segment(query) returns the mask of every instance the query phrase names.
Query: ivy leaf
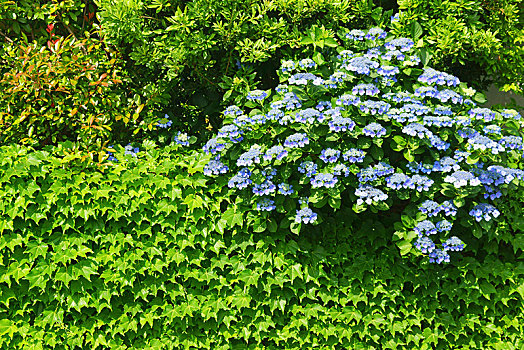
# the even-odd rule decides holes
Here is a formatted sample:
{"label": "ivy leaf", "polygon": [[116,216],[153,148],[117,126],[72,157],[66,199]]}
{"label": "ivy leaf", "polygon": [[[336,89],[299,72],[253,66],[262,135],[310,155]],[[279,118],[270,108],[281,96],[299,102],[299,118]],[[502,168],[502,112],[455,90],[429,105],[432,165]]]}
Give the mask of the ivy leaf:
{"label": "ivy leaf", "polygon": [[11,338],[16,331],[17,333],[18,327],[10,320],[5,318],[0,320],[0,336],[4,336],[3,335],[8,333]]}
{"label": "ivy leaf", "polygon": [[236,207],[230,208],[222,215],[222,219],[226,222],[228,228],[231,228],[237,225],[241,227],[243,226],[243,213],[239,212],[237,212],[237,207],[235,206]]}

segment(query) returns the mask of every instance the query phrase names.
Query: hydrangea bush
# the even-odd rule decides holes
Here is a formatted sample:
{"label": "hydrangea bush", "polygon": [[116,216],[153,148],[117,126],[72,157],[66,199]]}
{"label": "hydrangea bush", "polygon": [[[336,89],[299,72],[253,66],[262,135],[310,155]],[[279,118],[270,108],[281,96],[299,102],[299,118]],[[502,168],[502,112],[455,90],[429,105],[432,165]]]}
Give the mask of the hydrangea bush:
{"label": "hydrangea bush", "polygon": [[395,226],[401,252],[406,253],[412,247],[435,263],[450,262],[449,252],[463,250],[466,244],[456,235],[468,229],[478,233],[488,229],[500,214],[496,204],[508,187],[522,184],[524,171],[519,169],[523,155],[522,118],[516,111],[507,109],[496,111],[478,106],[474,100],[482,101],[483,97],[451,75],[422,65],[413,41],[406,38],[394,38],[380,28],[349,31],[341,40],[344,44],[329,52],[317,53],[311,58],[283,61],[279,71],[280,85],[273,91],[250,91],[243,106],[231,105],[224,112],[226,122],[217,135],[206,143],[204,151],[214,156],[204,169],[207,175],[227,177],[229,187],[248,199],[263,216],[280,215],[281,226],[288,224],[293,232],[298,233],[303,225],[316,225],[323,221],[321,208],[328,205],[335,210],[342,205],[352,206],[355,213],[393,210],[402,212],[402,221]]}

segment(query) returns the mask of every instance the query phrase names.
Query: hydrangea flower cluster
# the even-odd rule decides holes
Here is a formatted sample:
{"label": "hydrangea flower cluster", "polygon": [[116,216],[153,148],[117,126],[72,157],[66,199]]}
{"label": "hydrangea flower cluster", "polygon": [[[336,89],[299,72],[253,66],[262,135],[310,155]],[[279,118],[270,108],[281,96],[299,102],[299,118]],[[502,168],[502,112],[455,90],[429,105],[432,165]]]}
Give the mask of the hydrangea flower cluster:
{"label": "hydrangea flower cluster", "polygon": [[188,133],[183,133],[179,131],[174,137],[174,139],[175,143],[184,146],[189,146],[189,138],[187,134]]}
{"label": "hydrangea flower cluster", "polygon": [[[524,122],[516,111],[506,109],[501,112],[476,106],[463,91],[471,91],[454,76],[431,68],[422,68],[412,39],[393,37],[379,27],[368,30],[351,30],[344,37],[345,43],[332,58],[305,58],[283,61],[279,71],[280,81],[275,90],[253,90],[245,96],[245,107],[234,105],[226,108],[224,114],[229,122],[202,149],[212,156],[203,171],[212,176],[226,176],[229,189],[241,192],[251,200],[252,208],[268,215],[275,215],[295,225],[315,224],[323,220],[327,201],[334,209],[343,197],[358,215],[367,210],[375,212],[408,203],[403,215],[412,215],[416,212],[415,224],[405,228],[417,232],[412,245],[432,263],[450,262],[450,253],[463,250],[466,244],[453,234],[455,220],[467,218],[472,223],[495,220],[500,214],[496,206],[506,187],[518,185],[524,181],[524,171],[516,168],[522,165],[524,148],[521,130],[512,126]],[[411,93],[402,88],[409,85]]]}
{"label": "hydrangea flower cluster", "polygon": [[164,117],[162,120],[162,122],[159,122],[155,125],[158,126],[160,128],[167,128],[171,126],[172,125],[172,121],[170,120],[168,115],[166,113]]}

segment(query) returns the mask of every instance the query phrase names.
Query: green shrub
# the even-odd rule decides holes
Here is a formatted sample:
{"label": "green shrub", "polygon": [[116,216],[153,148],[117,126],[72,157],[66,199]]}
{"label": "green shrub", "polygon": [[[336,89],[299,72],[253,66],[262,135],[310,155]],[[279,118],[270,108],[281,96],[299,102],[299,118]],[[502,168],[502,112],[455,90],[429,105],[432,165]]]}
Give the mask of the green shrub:
{"label": "green shrub", "polygon": [[524,12],[521,0],[483,0],[463,1],[415,0],[398,0],[399,10],[399,19],[392,25],[396,35],[411,35],[427,48],[432,57],[431,64],[436,68],[455,73],[462,79],[475,84],[477,88],[486,88],[488,84],[494,82],[505,90],[523,93],[524,85],[524,27]]}
{"label": "green shrub", "polygon": [[119,138],[125,123],[136,120],[138,116],[135,112],[138,104],[119,88],[123,78],[121,68],[122,62],[116,53],[107,47],[104,42],[93,39],[76,40],[70,36],[66,38],[59,37],[49,40],[45,47],[36,42],[29,44],[19,43],[6,49],[2,69],[4,73],[0,80],[0,144],[18,143],[34,145],[39,147],[64,141],[73,141],[85,149],[98,150],[109,140]]}
{"label": "green shrub", "polygon": [[8,43],[21,38],[27,41],[44,41],[49,37],[48,25],[53,24],[56,34],[66,36],[71,34],[83,37],[83,30],[89,30],[95,18],[95,8],[93,2],[89,0],[55,0],[51,1],[45,0],[0,0],[0,31]]}
{"label": "green shrub", "polygon": [[[254,233],[256,213],[246,211],[241,198],[227,191],[224,183],[212,181],[201,172],[207,158],[172,147],[160,149],[142,144],[136,157],[114,150],[119,162],[100,168],[79,168],[64,164],[64,158],[48,153],[61,153],[68,147],[38,152],[18,146],[0,147],[0,292],[0,349],[7,349],[311,349],[522,349],[524,336],[524,266],[521,248],[514,251],[503,242],[483,240],[464,257],[447,266],[421,265],[417,258],[402,258],[392,242],[392,226],[399,214],[370,216],[365,220],[355,220],[350,208],[344,207],[320,225],[297,236],[284,229]],[[496,236],[508,235],[508,221],[503,215],[493,232]],[[522,232],[514,234],[522,240]]]}
{"label": "green shrub", "polygon": [[[148,107],[157,110],[168,110],[183,125],[194,132],[210,124],[216,128],[222,124],[217,112],[224,95],[226,99],[231,92],[239,92],[253,88],[261,79],[265,85],[275,83],[272,73],[277,66],[285,48],[301,46],[301,40],[313,25],[324,25],[327,30],[325,34],[331,37],[339,25],[351,23],[370,24],[372,17],[381,18],[381,9],[374,10],[371,2],[364,0],[279,1],[197,0],[192,1],[114,0],[97,0],[99,25],[105,38],[120,49],[128,64],[128,70],[133,78],[133,83],[141,89],[148,102]],[[261,74],[256,76],[255,70]]]}
{"label": "green shrub", "polygon": [[392,25],[395,35],[410,37],[427,50],[426,57],[435,68],[455,74],[477,89],[483,89],[493,80],[507,90],[522,92],[522,72],[524,67],[521,0],[450,2],[415,0],[394,2],[353,0],[292,1],[282,0],[259,3],[234,0],[224,1],[207,0],[177,1],[98,0],[99,11],[97,15],[102,34],[121,51],[126,59],[133,82],[140,89],[148,108],[175,116],[175,126],[201,132],[206,125],[217,129],[222,123],[217,111],[221,103],[225,105],[232,103],[231,96],[259,87],[264,89],[276,87],[278,78],[273,74],[281,59],[292,59],[299,49],[305,56],[311,53],[310,39],[315,36],[333,39],[336,31],[343,26],[348,29],[387,24],[393,11],[400,11],[400,18]]}

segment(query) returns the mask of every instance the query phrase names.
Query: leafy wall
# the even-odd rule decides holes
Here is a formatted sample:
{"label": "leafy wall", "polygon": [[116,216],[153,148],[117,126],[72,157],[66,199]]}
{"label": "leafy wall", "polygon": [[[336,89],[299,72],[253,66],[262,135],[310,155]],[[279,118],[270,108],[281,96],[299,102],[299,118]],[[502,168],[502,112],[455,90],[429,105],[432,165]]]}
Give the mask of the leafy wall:
{"label": "leafy wall", "polygon": [[524,271],[521,204],[522,193],[515,193],[502,212],[512,216],[501,219],[495,231],[479,240],[469,236],[468,252],[444,266],[424,264],[420,258],[399,256],[390,223],[399,219],[391,215],[357,220],[349,208],[340,208],[325,223],[297,236],[273,223],[265,223],[274,229],[257,233],[261,225],[237,197],[228,195],[224,184],[212,182],[201,173],[208,159],[170,147],[160,150],[148,145],[137,157],[118,155],[120,161],[104,168],[77,168],[62,157],[17,146],[0,148],[0,246],[1,256],[0,305],[0,349],[409,349],[521,349],[524,345]]}

